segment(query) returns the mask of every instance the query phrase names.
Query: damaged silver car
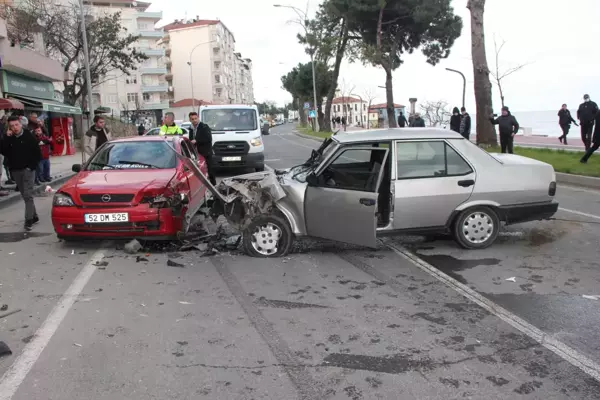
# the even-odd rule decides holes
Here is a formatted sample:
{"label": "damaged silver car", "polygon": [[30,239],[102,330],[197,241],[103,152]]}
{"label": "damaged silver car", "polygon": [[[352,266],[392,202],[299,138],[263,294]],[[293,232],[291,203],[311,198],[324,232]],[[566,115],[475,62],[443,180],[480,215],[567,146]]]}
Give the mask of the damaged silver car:
{"label": "damaged silver car", "polygon": [[[325,140],[311,155],[305,163],[288,169],[256,173],[225,179],[215,188],[202,176],[214,197],[213,213],[224,215],[231,225],[243,232],[243,246],[248,255],[260,257],[279,257],[289,252],[295,237],[308,236],[376,248],[377,236],[399,234],[451,234],[462,248],[481,249],[490,246],[497,238],[501,225],[549,218],[557,212],[555,172],[550,164],[511,154],[489,154],[453,131],[433,128],[379,130],[337,135]],[[188,166],[198,174],[203,175],[193,162]]]}

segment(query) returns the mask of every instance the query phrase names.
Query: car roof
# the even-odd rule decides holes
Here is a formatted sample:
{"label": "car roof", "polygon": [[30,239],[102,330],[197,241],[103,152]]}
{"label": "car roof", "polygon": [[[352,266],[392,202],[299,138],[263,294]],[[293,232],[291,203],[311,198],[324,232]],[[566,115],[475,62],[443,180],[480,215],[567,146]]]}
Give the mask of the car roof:
{"label": "car roof", "polygon": [[452,130],[437,128],[390,128],[386,129],[378,129],[346,133],[339,133],[331,138],[343,144],[359,142],[378,141],[401,140],[428,139],[465,139],[460,134]]}

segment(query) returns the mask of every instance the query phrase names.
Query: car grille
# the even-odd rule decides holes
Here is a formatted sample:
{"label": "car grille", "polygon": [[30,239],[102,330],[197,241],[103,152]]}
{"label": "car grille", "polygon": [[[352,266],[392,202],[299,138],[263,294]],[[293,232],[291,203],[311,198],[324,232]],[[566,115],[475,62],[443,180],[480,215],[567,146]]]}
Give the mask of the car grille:
{"label": "car grille", "polygon": [[214,154],[226,156],[231,155],[243,155],[248,153],[249,149],[249,144],[244,141],[229,141],[227,142],[214,142],[213,148]]}
{"label": "car grille", "polygon": [[160,221],[156,220],[156,221],[137,222],[137,223],[132,222],[106,223],[98,224],[90,223],[73,225],[72,230],[78,232],[102,232],[106,233],[109,232],[113,233],[136,232],[140,232],[158,230],[160,229]]}
{"label": "car grille", "polygon": [[[134,195],[132,194],[81,194],[80,197],[82,202],[89,203],[125,203],[133,201]],[[106,201],[101,198],[106,195],[110,195],[110,200]]]}

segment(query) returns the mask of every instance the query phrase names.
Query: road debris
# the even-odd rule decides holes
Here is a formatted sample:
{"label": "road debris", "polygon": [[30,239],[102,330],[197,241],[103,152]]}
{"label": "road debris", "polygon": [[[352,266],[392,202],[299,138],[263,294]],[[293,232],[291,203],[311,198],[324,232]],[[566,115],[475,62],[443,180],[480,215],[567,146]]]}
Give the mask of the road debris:
{"label": "road debris", "polygon": [[21,309],[17,309],[3,314],[0,314],[0,319],[4,318],[17,313],[23,310]]}
{"label": "road debris", "polygon": [[82,347],[82,345],[78,343],[74,343],[74,346],[78,347]]}
{"label": "road debris", "polygon": [[175,262],[169,259],[167,262],[167,266],[171,267],[184,268],[185,268],[185,265]]}
{"label": "road debris", "polygon": [[14,252],[10,252],[9,255],[13,255],[16,253]]}
{"label": "road debris", "polygon": [[138,240],[134,239],[133,239],[124,246],[124,251],[129,254],[135,254],[140,250],[142,249],[142,246]]}
{"label": "road debris", "polygon": [[0,311],[6,311],[8,309],[8,305],[7,304],[3,304],[0,308]]}
{"label": "road debris", "polygon": [[[97,267],[104,267],[108,266],[109,263],[106,261],[96,261],[93,265]],[[104,268],[98,268],[101,269],[106,269]]]}
{"label": "road debris", "polygon": [[141,256],[137,256],[136,259],[136,261],[137,263],[142,262],[146,262],[150,261],[148,259]]}
{"label": "road debris", "polygon": [[188,302],[184,301],[179,301],[180,304],[187,305],[192,305],[193,303]]}
{"label": "road debris", "polygon": [[582,295],[583,298],[593,300],[600,300],[600,296],[598,295]]}
{"label": "road debris", "polygon": [[512,277],[505,279],[506,281],[515,282],[516,282],[516,277]]}
{"label": "road debris", "polygon": [[10,348],[4,342],[0,341],[0,357],[11,355],[12,355],[12,352]]}
{"label": "road debris", "polygon": [[75,255],[75,250],[72,250],[71,253],[71,255]]}

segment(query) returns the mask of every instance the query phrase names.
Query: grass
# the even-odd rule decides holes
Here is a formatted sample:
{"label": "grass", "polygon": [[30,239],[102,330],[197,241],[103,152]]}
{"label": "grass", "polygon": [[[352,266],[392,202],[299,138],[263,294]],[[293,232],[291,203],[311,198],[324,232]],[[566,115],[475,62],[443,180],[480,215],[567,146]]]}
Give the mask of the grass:
{"label": "grass", "polygon": [[301,134],[312,136],[314,137],[323,139],[328,138],[332,135],[332,132],[314,132],[311,127],[307,125],[308,126],[296,125],[298,132],[303,133]]}

